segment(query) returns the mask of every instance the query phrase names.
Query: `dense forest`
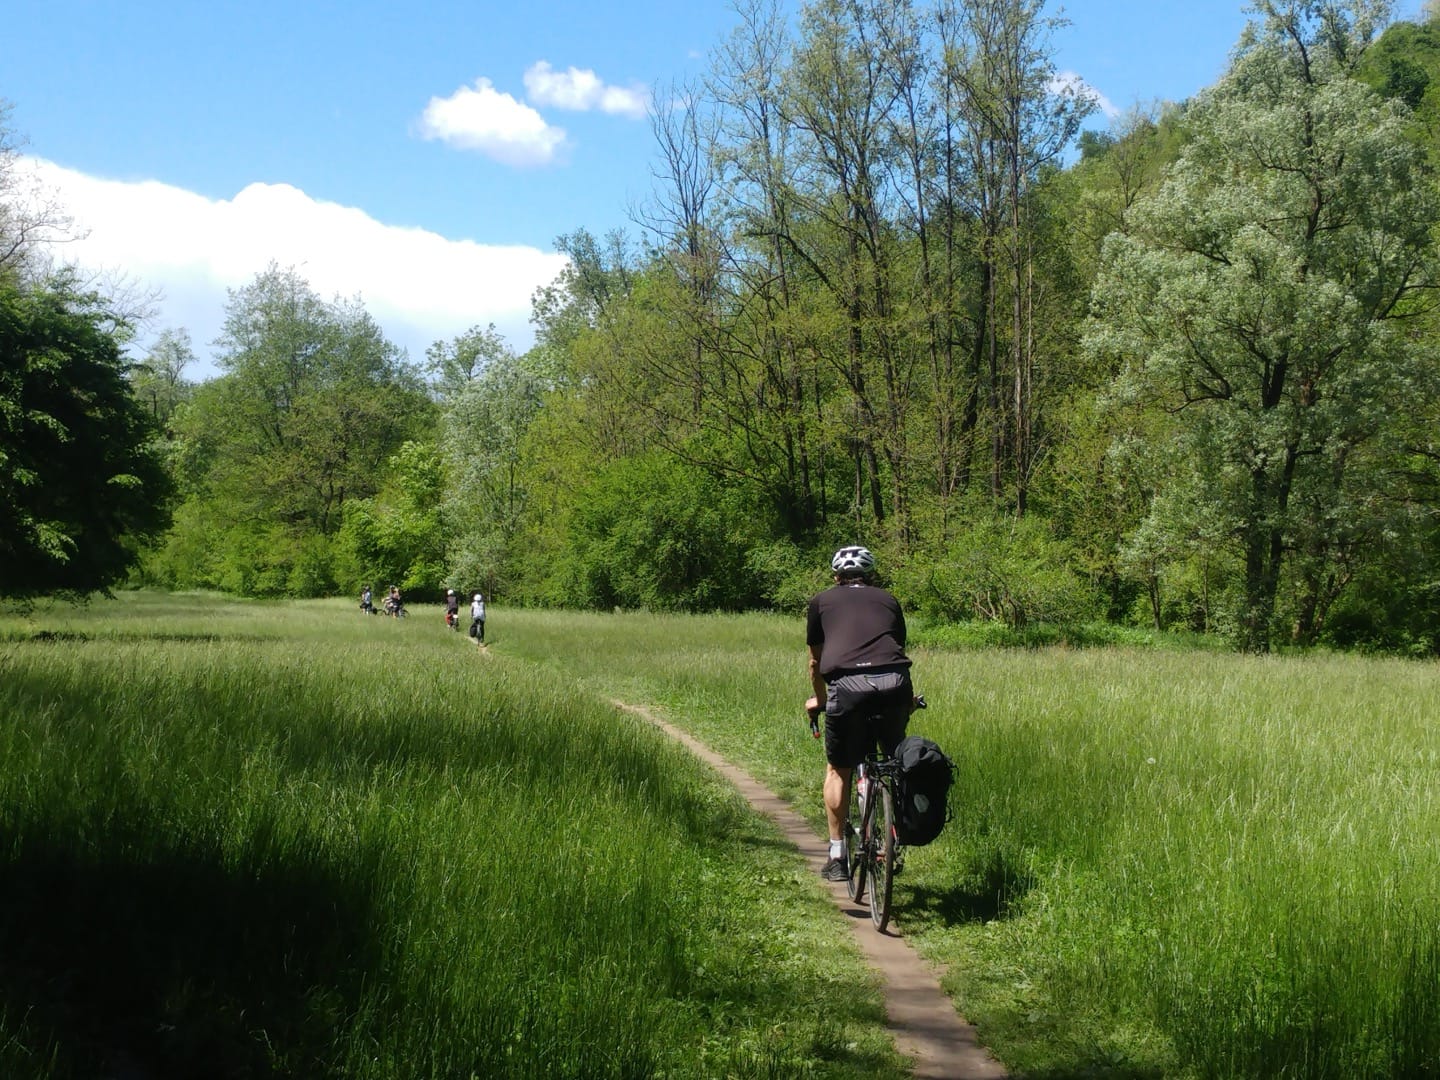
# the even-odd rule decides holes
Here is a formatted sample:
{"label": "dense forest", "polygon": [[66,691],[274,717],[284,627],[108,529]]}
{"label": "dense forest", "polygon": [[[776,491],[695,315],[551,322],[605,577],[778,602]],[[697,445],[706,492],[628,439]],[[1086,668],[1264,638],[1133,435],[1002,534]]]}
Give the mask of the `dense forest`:
{"label": "dense forest", "polygon": [[656,95],[654,195],[629,232],[558,237],[569,268],[533,298],[534,347],[519,355],[488,326],[433,345],[421,362],[400,353],[359,303],[320,298],[296,269],[274,265],[230,297],[214,378],[196,386],[183,377],[195,352],[185,329],[167,330],[127,378],[152,423],[173,492],[170,529],[139,550],[133,582],[261,596],[313,596],[397,584],[420,599],[479,586],[504,603],[687,610],[799,609],[839,543],[867,543],[908,608],[931,622],[1139,626],[1220,635],[1251,651],[1319,644],[1434,653],[1440,645],[1440,359],[1436,304],[1440,87],[1440,21],[1396,22],[1380,0],[1262,0],[1222,79],[1189,101],[1138,107],[1107,122],[1084,88],[1057,78],[1051,43],[1057,24],[1039,0],[815,0],[795,15],[768,0],[745,0],[705,79]]}

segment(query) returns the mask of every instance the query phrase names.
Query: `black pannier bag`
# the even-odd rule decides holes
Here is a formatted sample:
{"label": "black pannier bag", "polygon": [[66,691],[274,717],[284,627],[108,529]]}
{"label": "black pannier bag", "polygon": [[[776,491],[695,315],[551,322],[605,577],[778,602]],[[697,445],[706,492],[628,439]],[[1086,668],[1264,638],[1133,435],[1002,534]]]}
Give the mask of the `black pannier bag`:
{"label": "black pannier bag", "polygon": [[897,839],[908,846],[922,846],[931,842],[939,835],[948,819],[948,793],[953,777],[953,765],[937,744],[920,736],[910,735],[898,744],[894,755],[901,767],[896,783],[897,805]]}

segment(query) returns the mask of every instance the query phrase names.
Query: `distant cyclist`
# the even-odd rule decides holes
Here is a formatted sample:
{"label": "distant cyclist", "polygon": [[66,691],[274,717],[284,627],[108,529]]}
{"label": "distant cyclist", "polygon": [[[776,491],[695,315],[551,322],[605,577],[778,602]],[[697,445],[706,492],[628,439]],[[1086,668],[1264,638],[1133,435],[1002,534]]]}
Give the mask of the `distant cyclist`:
{"label": "distant cyclist", "polygon": [[870,550],[852,545],[836,552],[831,562],[835,584],[810,599],[806,618],[810,683],[815,696],[807,703],[807,710],[825,712],[824,740],[827,765],[823,788],[829,831],[829,853],[821,874],[828,881],[845,881],[848,876],[844,829],[852,772],[878,744],[891,754],[905,733],[913,700],[910,672],[911,661],[905,653],[906,623],[899,602],[886,590],[869,583],[876,563]]}
{"label": "distant cyclist", "polygon": [[484,645],[484,637],[486,613],[483,593],[477,592],[473,594],[471,606],[471,619],[470,636],[476,640],[478,644]]}

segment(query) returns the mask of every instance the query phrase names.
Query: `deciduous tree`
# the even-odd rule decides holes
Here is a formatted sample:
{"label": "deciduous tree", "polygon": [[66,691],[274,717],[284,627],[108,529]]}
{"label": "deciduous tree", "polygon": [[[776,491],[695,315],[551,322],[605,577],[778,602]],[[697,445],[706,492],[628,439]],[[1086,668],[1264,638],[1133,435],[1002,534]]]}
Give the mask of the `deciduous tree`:
{"label": "deciduous tree", "polygon": [[26,597],[56,592],[84,593],[107,588],[121,580],[136,561],[138,545],[165,527],[170,480],[153,445],[154,426],[147,412],[132,394],[119,341],[120,330],[102,297],[78,291],[63,277],[43,284],[22,285],[0,278],[0,597]]}
{"label": "deciduous tree", "polygon": [[1342,562],[1366,533],[1364,490],[1383,481],[1384,469],[1371,452],[1389,422],[1415,400],[1433,400],[1433,362],[1410,328],[1436,282],[1432,241],[1440,210],[1419,149],[1408,134],[1403,104],[1383,100],[1350,75],[1386,10],[1364,0],[1263,0],[1228,75],[1189,112],[1190,139],[1159,193],[1134,204],[1129,234],[1111,234],[1094,294],[1097,315],[1088,343],[1127,364],[1115,388],[1117,399],[1164,409],[1172,415],[1167,444],[1146,449],[1185,461],[1215,495],[1224,532],[1232,537],[1241,596],[1237,615],[1241,643],[1252,650],[1268,650],[1276,630],[1277,599],[1287,584],[1295,591],[1296,636],[1308,639],[1333,596]]}

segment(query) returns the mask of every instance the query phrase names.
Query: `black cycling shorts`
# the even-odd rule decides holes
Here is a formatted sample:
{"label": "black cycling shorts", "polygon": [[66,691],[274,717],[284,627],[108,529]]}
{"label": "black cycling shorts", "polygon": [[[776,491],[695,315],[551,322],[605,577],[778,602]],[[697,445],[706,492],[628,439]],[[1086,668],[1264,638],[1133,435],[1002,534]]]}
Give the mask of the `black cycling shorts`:
{"label": "black cycling shorts", "polygon": [[877,742],[886,754],[891,754],[904,736],[913,702],[913,691],[908,669],[881,673],[839,676],[827,685],[825,708],[825,749],[827,762],[837,768],[853,768],[874,752]]}

